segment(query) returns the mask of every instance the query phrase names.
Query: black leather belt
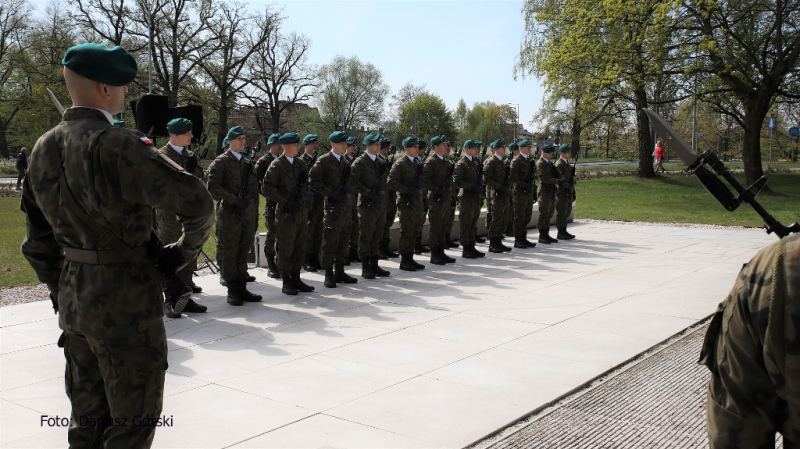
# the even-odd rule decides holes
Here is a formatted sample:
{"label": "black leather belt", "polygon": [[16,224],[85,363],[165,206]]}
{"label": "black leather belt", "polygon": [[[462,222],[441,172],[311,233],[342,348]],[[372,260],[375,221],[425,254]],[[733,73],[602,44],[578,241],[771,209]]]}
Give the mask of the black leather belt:
{"label": "black leather belt", "polygon": [[[112,264],[131,263],[127,258],[115,250],[90,250],[75,248],[65,248],[65,260],[93,265],[107,265]],[[147,254],[147,248],[144,246],[132,249],[144,258]]]}

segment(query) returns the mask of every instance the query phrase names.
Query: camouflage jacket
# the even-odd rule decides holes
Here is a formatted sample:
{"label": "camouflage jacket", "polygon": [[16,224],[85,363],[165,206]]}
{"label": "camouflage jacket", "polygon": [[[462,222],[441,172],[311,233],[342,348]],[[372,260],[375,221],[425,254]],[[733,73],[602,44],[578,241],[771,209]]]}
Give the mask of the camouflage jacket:
{"label": "camouflage jacket", "polygon": [[451,195],[452,182],[451,163],[445,158],[441,158],[433,152],[425,162],[423,172],[425,184],[428,189],[429,195],[429,202],[449,200]]}
{"label": "camouflage jacket", "polygon": [[536,163],[536,175],[540,182],[541,186],[541,193],[550,195],[555,194],[557,179],[557,173],[554,164],[550,161],[540,158]]}
{"label": "camouflage jacket", "polygon": [[[374,209],[383,209],[386,203],[386,194],[388,174],[388,163],[379,156],[373,161],[365,151],[353,164],[351,168],[351,181],[359,194],[358,207],[370,207]],[[369,196],[374,191],[378,196],[377,201],[372,201]]]}
{"label": "camouflage jacket", "polygon": [[[334,155],[332,150],[319,158],[309,172],[310,187],[313,192],[324,197],[324,204],[325,210],[346,208],[349,203],[350,197],[350,193],[355,191],[351,180],[352,176],[348,174],[347,179],[342,179],[350,168],[345,156],[344,155],[338,160]],[[337,191],[341,191],[345,193],[347,202],[339,203],[331,200],[330,196]],[[344,180],[345,185],[341,185]]]}
{"label": "camouflage jacket", "polygon": [[[163,243],[166,244],[176,242],[182,233],[182,224],[176,215],[165,211],[161,209],[156,209],[156,229]],[[170,144],[168,144],[158,149],[159,153],[163,154],[185,169],[191,160],[197,155],[186,148],[180,154],[172,148]],[[204,181],[204,173],[199,163],[195,163],[192,175]]]}
{"label": "camouflage jacket", "polygon": [[129,263],[95,265],[65,260],[62,248],[109,251],[113,250],[95,231],[88,227],[66,203],[58,181],[59,169],[51,164],[51,152],[58,152],[68,187],[86,213],[132,248],[142,247],[150,241],[154,207],[175,214],[181,219],[185,232],[179,245],[186,259],[196,257],[209,235],[213,221],[213,202],[202,182],[159,154],[149,139],[137,131],[112,126],[102,112],[87,108],[72,108],[65,111],[62,122],[39,139],[33,149],[30,160],[30,169],[24,185],[21,209],[26,213],[27,235],[22,245],[22,252],[40,278],[58,299],[61,328],[97,338],[119,338],[126,342],[146,345],[163,335],[163,306],[158,282]]}
{"label": "camouflage jacket", "polygon": [[[388,186],[404,197],[409,198],[413,197],[421,199],[421,191],[424,183],[419,168],[419,163],[411,160],[407,155],[397,159],[390,170],[388,178]],[[407,198],[404,202],[409,202]]]}
{"label": "camouflage jacket", "polygon": [[507,176],[504,161],[500,160],[492,154],[484,164],[483,171],[485,185],[491,189],[503,191],[508,187],[509,180]]}
{"label": "camouflage jacket", "polygon": [[[301,209],[303,214],[307,213],[307,205],[310,200],[311,195],[308,187],[308,170],[306,165],[299,156],[294,158],[294,163],[290,162],[286,156],[282,155],[270,164],[261,186],[261,193],[269,200],[277,204],[276,214],[282,211],[282,207],[289,201],[293,199]],[[304,179],[304,184],[297,190],[298,183]]]}
{"label": "camouflage jacket", "polygon": [[255,172],[259,187],[260,187],[264,179],[267,170],[271,163],[280,156],[280,154],[276,155],[269,151],[267,153],[258,159],[255,165]]}
{"label": "camouflage jacket", "polygon": [[555,165],[555,170],[558,174],[558,178],[564,180],[564,184],[559,184],[559,191],[571,191],[573,187],[574,182],[572,174],[572,166],[569,162],[559,158]]}
{"label": "camouflage jacket", "polygon": [[456,164],[454,171],[454,182],[457,189],[459,189],[459,196],[479,196],[481,193],[481,187],[479,184],[479,175],[481,168],[477,157],[473,157],[471,161],[468,156],[464,155]]}
{"label": "camouflage jacket", "polygon": [[774,434],[779,430],[787,441],[800,442],[800,340],[797,334],[797,324],[800,318],[800,234],[793,234],[761,250],[742,269],[728,297],[720,305],[709,326],[699,361],[710,369],[712,378],[708,393],[707,419],[709,436],[713,447],[775,447]]}
{"label": "camouflage jacket", "polygon": [[[231,214],[235,209],[235,202],[240,190],[247,159],[243,156],[240,161],[228,150],[214,160],[207,169],[207,186],[210,194],[218,202],[217,209],[218,213],[226,213]],[[257,212],[258,202],[258,182],[255,174],[252,170],[248,182],[248,192],[246,196],[248,204],[244,215],[250,215]]]}
{"label": "camouflage jacket", "polygon": [[511,163],[510,176],[516,192],[517,189],[526,194],[531,193],[535,184],[535,167],[530,156],[527,158],[520,154],[515,157]]}

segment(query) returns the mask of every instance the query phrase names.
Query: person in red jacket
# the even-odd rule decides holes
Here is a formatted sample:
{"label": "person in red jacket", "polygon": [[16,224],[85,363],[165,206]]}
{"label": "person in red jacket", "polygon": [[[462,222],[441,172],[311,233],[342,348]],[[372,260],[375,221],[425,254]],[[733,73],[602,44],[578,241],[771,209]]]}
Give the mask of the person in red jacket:
{"label": "person in red jacket", "polygon": [[666,171],[662,165],[663,161],[666,157],[666,151],[665,146],[661,138],[658,138],[653,154],[656,164],[656,172],[660,169],[661,173]]}

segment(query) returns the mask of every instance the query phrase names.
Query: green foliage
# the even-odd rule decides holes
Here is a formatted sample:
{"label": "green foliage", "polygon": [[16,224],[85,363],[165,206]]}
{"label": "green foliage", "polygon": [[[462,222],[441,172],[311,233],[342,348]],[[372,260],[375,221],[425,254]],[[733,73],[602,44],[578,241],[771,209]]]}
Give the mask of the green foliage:
{"label": "green foliage", "polygon": [[398,132],[401,136],[415,135],[429,141],[432,136],[444,134],[453,142],[456,138],[454,116],[447,108],[443,100],[434,94],[422,93],[404,107],[401,114]]}
{"label": "green foliage", "polygon": [[372,64],[361,61],[357,56],[347,57],[338,55],[328,64],[324,65],[320,68],[315,96],[320,115],[323,122],[328,130],[340,129],[347,131],[356,128],[373,128],[378,126],[383,113],[383,106],[389,90],[379,69]]}

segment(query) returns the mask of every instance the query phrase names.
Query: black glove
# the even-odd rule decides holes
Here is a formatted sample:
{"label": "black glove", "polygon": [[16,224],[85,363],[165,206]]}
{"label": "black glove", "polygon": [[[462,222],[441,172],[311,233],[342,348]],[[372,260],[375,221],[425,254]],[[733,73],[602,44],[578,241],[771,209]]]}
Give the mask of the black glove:
{"label": "black glove", "polygon": [[332,202],[339,203],[345,203],[347,200],[347,196],[345,193],[338,191],[334,191],[329,197],[329,198]]}
{"label": "black glove", "polygon": [[292,213],[296,212],[300,210],[300,208],[299,204],[293,201],[288,201],[283,205],[283,209],[288,212]]}
{"label": "black glove", "polygon": [[158,251],[155,262],[156,268],[171,281],[173,276],[176,277],[176,272],[183,268],[188,264],[189,260],[185,258],[181,250],[177,245],[177,243],[173,243],[166,245]]}
{"label": "black glove", "polygon": [[243,209],[247,207],[248,203],[247,199],[243,198],[235,197],[235,199],[232,203],[238,208]]}

